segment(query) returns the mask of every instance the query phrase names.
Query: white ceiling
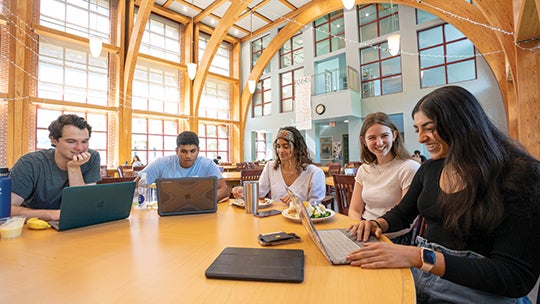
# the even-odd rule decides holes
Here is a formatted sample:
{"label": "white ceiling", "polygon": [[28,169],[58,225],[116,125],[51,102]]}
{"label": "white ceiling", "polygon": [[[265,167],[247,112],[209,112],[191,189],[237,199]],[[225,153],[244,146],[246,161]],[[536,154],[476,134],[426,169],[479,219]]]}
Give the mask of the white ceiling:
{"label": "white ceiling", "polygon": [[[241,17],[230,30],[228,34],[233,37],[241,39],[253,32],[268,26],[272,27],[272,23],[281,24],[280,18],[311,2],[307,0],[244,0],[252,2],[248,6],[248,10],[242,12]],[[210,8],[210,13],[199,21],[201,23],[213,28],[216,26],[231,4],[231,1],[243,1],[241,0],[156,0],[155,5],[171,10],[179,14],[192,18],[197,18],[201,13]],[[252,14],[248,13],[251,9]]]}

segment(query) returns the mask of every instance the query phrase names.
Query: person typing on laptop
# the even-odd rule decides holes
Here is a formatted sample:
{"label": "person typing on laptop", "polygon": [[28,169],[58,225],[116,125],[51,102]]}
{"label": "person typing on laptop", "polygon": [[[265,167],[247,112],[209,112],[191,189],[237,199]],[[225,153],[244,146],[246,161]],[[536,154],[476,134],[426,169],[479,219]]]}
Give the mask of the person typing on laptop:
{"label": "person typing on laptop", "polygon": [[81,186],[95,183],[100,180],[100,157],[99,153],[88,148],[92,129],[85,119],[73,114],[66,114],[60,116],[48,126],[51,145],[55,148],[30,152],[19,158],[11,170],[12,186],[11,200],[12,206],[11,216],[20,215],[28,217],[35,217],[47,220],[58,220],[60,215],[60,205],[63,188],[70,186]]}
{"label": "person typing on laptop", "polygon": [[540,274],[540,234],[537,229],[540,218],[540,162],[496,127],[485,113],[477,99],[466,89],[456,86],[448,86],[437,89],[420,99],[412,111],[415,129],[418,134],[418,141],[426,146],[430,154],[431,159],[422,164],[414,177],[409,189],[399,204],[381,217],[353,225],[350,230],[359,239],[366,240],[369,234],[380,236],[382,232],[396,231],[408,226],[420,214],[428,224],[422,236],[417,237],[418,247],[386,243],[366,243],[364,247],[350,253],[348,258],[353,265],[368,269],[381,268],[411,268],[415,283],[418,303],[529,303],[526,296],[534,286]]}
{"label": "person typing on laptop", "polygon": [[149,184],[154,183],[157,178],[201,177],[214,176],[218,177],[218,187],[217,191],[218,201],[225,199],[230,195],[226,182],[223,177],[219,168],[212,160],[199,155],[199,139],[196,133],[189,131],[184,131],[178,135],[176,142],[176,154],[158,158],[146,166],[141,172],[145,172]]}

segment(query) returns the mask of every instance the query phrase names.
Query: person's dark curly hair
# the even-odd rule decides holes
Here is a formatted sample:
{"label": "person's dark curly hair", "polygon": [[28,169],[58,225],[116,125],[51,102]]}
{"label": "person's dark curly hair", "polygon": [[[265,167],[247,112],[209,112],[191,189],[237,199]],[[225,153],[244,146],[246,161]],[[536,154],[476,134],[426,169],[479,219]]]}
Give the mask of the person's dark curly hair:
{"label": "person's dark curly hair", "polygon": [[305,170],[308,165],[313,163],[313,162],[309,155],[308,151],[307,146],[303,137],[299,131],[295,127],[287,126],[279,129],[277,137],[274,141],[274,146],[273,144],[276,162],[275,160],[274,170],[276,170],[282,162],[277,152],[277,139],[283,139],[293,146],[293,150],[294,156],[296,160],[296,168],[298,172]]}

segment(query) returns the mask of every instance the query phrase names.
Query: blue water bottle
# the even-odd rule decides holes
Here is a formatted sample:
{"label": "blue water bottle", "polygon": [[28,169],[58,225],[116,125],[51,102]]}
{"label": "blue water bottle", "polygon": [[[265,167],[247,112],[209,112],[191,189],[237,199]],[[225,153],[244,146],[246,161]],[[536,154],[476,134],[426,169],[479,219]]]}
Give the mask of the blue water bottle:
{"label": "blue water bottle", "polygon": [[9,175],[9,168],[0,168],[0,218],[6,217],[10,217],[11,213],[11,179]]}

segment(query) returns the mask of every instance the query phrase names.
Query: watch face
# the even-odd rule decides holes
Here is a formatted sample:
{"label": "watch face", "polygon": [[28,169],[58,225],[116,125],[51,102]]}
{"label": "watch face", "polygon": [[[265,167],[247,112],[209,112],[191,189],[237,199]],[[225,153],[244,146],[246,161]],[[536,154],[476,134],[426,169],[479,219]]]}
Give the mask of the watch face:
{"label": "watch face", "polygon": [[323,104],[319,104],[315,107],[317,108],[315,109],[317,114],[321,115],[322,114],[325,112],[325,106]]}
{"label": "watch face", "polygon": [[435,255],[434,251],[433,251],[429,249],[424,248],[423,250],[422,259],[423,257],[423,262],[429,264],[435,264]]}

